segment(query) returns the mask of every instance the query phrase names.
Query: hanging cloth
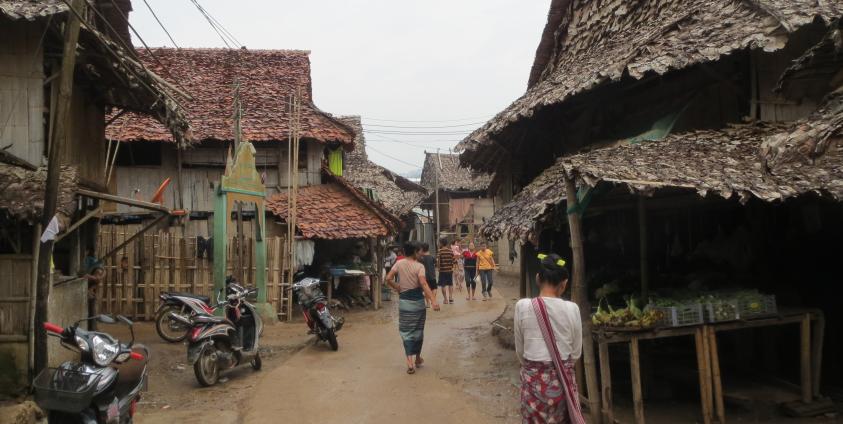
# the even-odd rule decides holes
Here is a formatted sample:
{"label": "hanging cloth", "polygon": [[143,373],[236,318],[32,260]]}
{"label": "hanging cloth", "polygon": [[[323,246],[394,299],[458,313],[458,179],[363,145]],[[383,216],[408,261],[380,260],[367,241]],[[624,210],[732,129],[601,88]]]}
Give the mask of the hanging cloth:
{"label": "hanging cloth", "polygon": [[313,263],[315,252],[315,242],[311,240],[300,240],[295,242],[295,259],[296,257],[295,265],[298,270],[305,266],[309,266]]}
{"label": "hanging cloth", "polygon": [[329,169],[332,174],[338,176],[343,176],[343,152],[342,148],[336,148],[338,149],[331,150],[328,155],[328,159]]}

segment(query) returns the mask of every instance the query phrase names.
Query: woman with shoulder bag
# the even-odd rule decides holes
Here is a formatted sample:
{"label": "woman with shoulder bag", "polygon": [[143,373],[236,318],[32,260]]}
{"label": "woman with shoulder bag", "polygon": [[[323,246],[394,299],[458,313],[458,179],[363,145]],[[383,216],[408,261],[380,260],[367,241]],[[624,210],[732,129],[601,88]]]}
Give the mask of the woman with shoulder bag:
{"label": "woman with shoulder bag", "polygon": [[561,298],[567,286],[569,275],[564,266],[566,262],[556,254],[542,255],[537,280],[540,290],[539,298],[522,299],[515,305],[514,334],[516,351],[521,364],[521,410],[523,423],[560,423],[585,424],[580,405],[574,370],[575,362],[581,357],[582,341],[582,327],[579,309],[576,304]]}

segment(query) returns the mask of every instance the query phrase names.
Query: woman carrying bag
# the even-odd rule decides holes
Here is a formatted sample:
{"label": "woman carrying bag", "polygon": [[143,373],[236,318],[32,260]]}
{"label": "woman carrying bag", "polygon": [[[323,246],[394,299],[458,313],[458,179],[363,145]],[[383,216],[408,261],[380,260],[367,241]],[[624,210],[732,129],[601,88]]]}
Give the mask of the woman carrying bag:
{"label": "woman carrying bag", "polygon": [[523,423],[559,423],[586,424],[581,411],[575,376],[574,365],[581,355],[582,341],[582,327],[579,309],[576,304],[561,298],[567,286],[569,275],[564,266],[566,262],[556,254],[542,255],[537,280],[540,290],[539,297],[519,300],[515,306],[514,333],[516,351],[521,364],[521,410]]}

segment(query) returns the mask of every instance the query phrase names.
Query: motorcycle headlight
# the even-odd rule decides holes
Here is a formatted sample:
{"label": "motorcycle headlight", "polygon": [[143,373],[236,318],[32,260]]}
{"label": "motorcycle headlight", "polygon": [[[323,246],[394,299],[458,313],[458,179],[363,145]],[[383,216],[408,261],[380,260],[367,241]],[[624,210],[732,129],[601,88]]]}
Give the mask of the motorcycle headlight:
{"label": "motorcycle headlight", "polygon": [[83,338],[77,335],[76,337],[75,335],[75,341],[80,350],[84,352],[88,352],[90,349],[90,347],[87,341]]}
{"label": "motorcycle headlight", "polygon": [[119,352],[119,346],[103,337],[96,334],[92,339],[92,352],[94,361],[97,365],[105,367],[109,365],[115,358]]}

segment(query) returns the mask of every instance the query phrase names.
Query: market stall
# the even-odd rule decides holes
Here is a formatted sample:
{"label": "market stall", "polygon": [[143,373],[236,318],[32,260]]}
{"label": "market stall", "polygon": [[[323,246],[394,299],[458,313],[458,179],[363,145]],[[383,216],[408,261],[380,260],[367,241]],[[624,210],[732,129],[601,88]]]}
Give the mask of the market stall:
{"label": "market stall", "polygon": [[[382,282],[381,266],[387,239],[394,235],[399,224],[398,219],[341,177],[335,176],[323,169],[323,184],[299,188],[296,206],[296,239],[307,242],[298,242],[296,249],[296,269],[304,271],[310,276],[331,282],[325,284],[325,291],[329,299],[341,302],[345,307],[360,306],[379,308]],[[267,210],[283,223],[289,214],[288,195],[283,193],[273,196],[267,200]]]}

